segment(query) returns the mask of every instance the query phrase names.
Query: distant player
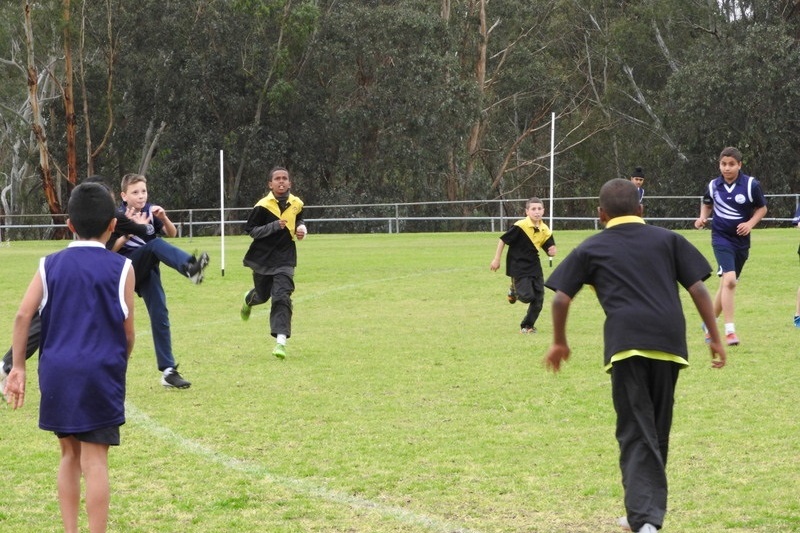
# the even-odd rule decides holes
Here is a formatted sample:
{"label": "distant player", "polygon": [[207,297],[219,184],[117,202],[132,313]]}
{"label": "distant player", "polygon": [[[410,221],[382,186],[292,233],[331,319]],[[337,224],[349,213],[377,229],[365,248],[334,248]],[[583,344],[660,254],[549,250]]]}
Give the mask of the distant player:
{"label": "distant player", "polygon": [[642,167],[636,167],[631,174],[630,179],[636,186],[638,191],[639,204],[643,204],[644,200],[645,191],[643,187],[643,184],[645,177]]}
{"label": "distant player", "polygon": [[248,320],[253,306],[263,304],[271,299],[270,322],[270,334],[277,339],[271,354],[280,359],[286,358],[286,344],[291,335],[293,308],[291,297],[295,289],[294,276],[297,259],[295,239],[301,240],[308,234],[303,218],[303,201],[291,193],[291,182],[288,170],[282,167],[274,167],[268,175],[269,193],[254,206],[245,225],[245,229],[252,241],[243,261],[244,265],[252,269],[254,287],[245,294],[240,313],[242,320]]}
{"label": "distant player", "polygon": [[[794,323],[795,327],[800,328],[800,288],[798,288],[796,300],[796,309],[794,319]],[[792,221],[795,226],[796,227],[800,228],[800,206],[798,206]],[[800,246],[798,249],[798,253],[800,256]]]}
{"label": "distant player", "polygon": [[539,256],[539,249],[543,250],[551,257],[556,255],[556,247],[552,232],[542,219],[545,209],[541,199],[534,197],[527,200],[525,207],[526,218],[519,220],[506,232],[499,239],[494,257],[490,265],[490,270],[496,271],[500,268],[502,253],[505,246],[509,246],[506,261],[506,275],[511,278],[511,285],[508,294],[508,301],[513,304],[518,300],[529,305],[520,325],[520,332],[524,334],[536,332],[535,324],[543,307],[544,295],[544,279]]}
{"label": "distant player", "polygon": [[[736,333],[734,320],[735,310],[734,297],[740,275],[749,256],[750,242],[750,233],[767,212],[766,199],[759,183],[755,178],[742,173],[742,156],[740,151],[733,147],[725,147],[719,155],[719,167],[721,175],[709,182],[703,196],[699,215],[694,224],[697,229],[705,227],[711,214],[712,247],[719,266],[718,274],[721,278],[719,287],[714,300],[715,317],[724,316],[726,341],[729,346],[739,344],[740,340]],[[703,327],[708,342],[708,325],[704,323]]]}

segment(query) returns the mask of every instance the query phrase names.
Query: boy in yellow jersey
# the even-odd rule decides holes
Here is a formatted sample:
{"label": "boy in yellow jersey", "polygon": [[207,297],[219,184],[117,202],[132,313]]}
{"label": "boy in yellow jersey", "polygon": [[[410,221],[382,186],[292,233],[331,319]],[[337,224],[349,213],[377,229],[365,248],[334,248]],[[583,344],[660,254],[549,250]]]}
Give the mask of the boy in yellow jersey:
{"label": "boy in yellow jersey", "polygon": [[543,307],[544,295],[544,279],[539,256],[539,248],[551,257],[556,255],[556,246],[550,229],[543,221],[544,205],[541,199],[534,197],[527,200],[525,208],[526,218],[519,220],[506,232],[500,237],[494,258],[489,266],[492,271],[496,271],[500,268],[502,252],[505,246],[509,246],[506,261],[506,275],[511,278],[511,285],[508,295],[508,301],[513,304],[518,300],[529,305],[527,312],[520,325],[520,332],[524,334],[536,332],[535,324]]}
{"label": "boy in yellow jersey", "polygon": [[544,359],[547,368],[557,373],[571,354],[565,330],[570,304],[584,285],[592,285],[605,315],[604,334],[604,365],[611,378],[611,393],[616,415],[616,437],[618,441],[626,515],[618,521],[624,528],[642,533],[655,533],[662,527],[667,505],[666,467],[675,391],[679,371],[688,365],[685,319],[678,286],[684,286],[702,318],[709,327],[712,368],[725,366],[726,355],[714,317],[714,306],[704,282],[711,274],[711,266],[700,251],[679,234],[644,222],[636,186],[628,180],[615,179],[604,183],[599,196],[599,218],[606,228],[585,240],[569,253],[547,279],[546,286],[556,292],[552,303],[553,341]]}
{"label": "boy in yellow jersey", "polygon": [[270,193],[255,205],[246,222],[245,231],[253,240],[243,260],[244,265],[252,269],[254,286],[245,295],[240,314],[242,320],[248,320],[253,306],[262,304],[272,299],[270,315],[270,334],[277,339],[272,354],[283,360],[286,355],[286,342],[291,335],[292,305],[291,296],[295,287],[293,278],[297,260],[295,239],[302,240],[307,232],[303,219],[303,201],[290,193],[291,183],[289,173],[284,167],[275,167],[269,172],[268,183]]}

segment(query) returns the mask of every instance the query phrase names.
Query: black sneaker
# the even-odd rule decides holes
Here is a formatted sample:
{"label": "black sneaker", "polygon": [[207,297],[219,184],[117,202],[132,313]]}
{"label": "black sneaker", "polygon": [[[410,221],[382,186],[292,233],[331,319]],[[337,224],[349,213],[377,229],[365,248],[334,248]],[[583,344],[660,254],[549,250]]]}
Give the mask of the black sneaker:
{"label": "black sneaker", "polygon": [[175,368],[171,367],[167,368],[163,373],[161,383],[164,387],[184,389],[191,387],[191,383],[183,378],[177,370],[177,364]]}
{"label": "black sneaker", "polygon": [[209,257],[206,252],[202,252],[199,257],[195,258],[186,265],[186,275],[194,284],[198,284],[202,282],[204,277],[204,271],[209,263]]}

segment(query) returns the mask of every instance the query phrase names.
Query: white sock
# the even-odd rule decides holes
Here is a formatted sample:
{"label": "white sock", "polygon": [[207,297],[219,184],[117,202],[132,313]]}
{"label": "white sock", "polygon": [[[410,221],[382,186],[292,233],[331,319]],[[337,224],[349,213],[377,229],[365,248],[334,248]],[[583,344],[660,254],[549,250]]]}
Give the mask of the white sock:
{"label": "white sock", "polygon": [[734,323],[725,323],[725,331],[726,335],[728,334],[735,333],[735,328]]}
{"label": "white sock", "polygon": [[276,336],[276,340],[278,344],[280,344],[285,345],[287,341],[287,336],[284,334],[279,334]]}

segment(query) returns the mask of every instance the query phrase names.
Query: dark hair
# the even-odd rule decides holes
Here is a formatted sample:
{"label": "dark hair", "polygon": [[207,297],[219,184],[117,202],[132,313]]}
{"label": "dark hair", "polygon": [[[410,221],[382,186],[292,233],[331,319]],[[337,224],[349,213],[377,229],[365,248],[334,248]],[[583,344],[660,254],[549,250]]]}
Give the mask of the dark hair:
{"label": "dark hair", "polygon": [[734,147],[730,146],[724,148],[721,152],[719,156],[719,161],[724,157],[733,157],[737,162],[742,163],[742,155],[740,151]]}
{"label": "dark hair", "polygon": [[644,179],[645,175],[643,169],[644,168],[636,166],[634,170],[630,175],[631,179],[632,178],[636,177]]}
{"label": "dark hair", "polygon": [[269,171],[268,176],[268,182],[272,182],[271,181],[275,172],[280,171],[284,171],[288,173],[289,175],[289,171],[284,167],[280,166],[275,166]]}
{"label": "dark hair", "polygon": [[108,181],[105,177],[98,175],[94,175],[88,177],[84,179],[82,183],[93,183],[98,184],[106,188],[106,189],[113,197],[113,191],[110,186]]}
{"label": "dark hair", "polygon": [[536,197],[530,197],[526,202],[525,207],[526,211],[530,206],[532,204],[536,203],[544,205],[544,203],[540,198]]}
{"label": "dark hair", "polygon": [[600,206],[610,218],[628,215],[638,215],[640,204],[637,188],[631,181],[619,178],[615,178],[606,182],[600,189],[599,202]]}
{"label": "dark hair", "polygon": [[83,239],[95,239],[101,237],[108,227],[111,220],[115,218],[115,210],[114,201],[110,195],[107,188],[97,183],[82,183],[73,189],[67,207],[69,220],[79,237]]}

